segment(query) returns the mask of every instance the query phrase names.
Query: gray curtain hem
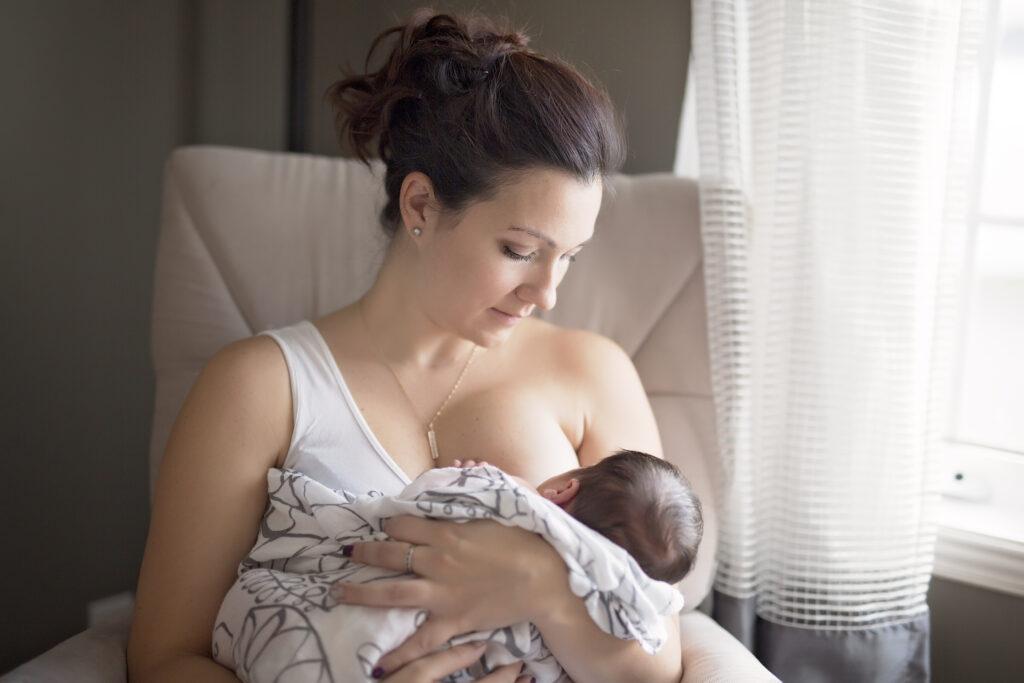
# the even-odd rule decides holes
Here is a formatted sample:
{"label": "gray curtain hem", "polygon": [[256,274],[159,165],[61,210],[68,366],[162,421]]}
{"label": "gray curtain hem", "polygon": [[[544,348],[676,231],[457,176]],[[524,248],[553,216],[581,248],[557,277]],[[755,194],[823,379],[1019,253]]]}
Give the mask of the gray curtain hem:
{"label": "gray curtain hem", "polygon": [[711,610],[714,619],[738,639],[775,675],[786,683],[926,683],[930,680],[930,615],[928,611],[908,621],[856,630],[821,630],[774,623],[757,616],[755,609],[755,598],[736,598],[715,590],[712,595]]}

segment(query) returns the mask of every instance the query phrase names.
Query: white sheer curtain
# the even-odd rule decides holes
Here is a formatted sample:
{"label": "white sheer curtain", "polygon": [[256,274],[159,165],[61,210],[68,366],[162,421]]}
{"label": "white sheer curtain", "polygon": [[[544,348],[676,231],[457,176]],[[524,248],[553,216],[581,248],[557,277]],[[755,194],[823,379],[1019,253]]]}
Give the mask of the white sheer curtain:
{"label": "white sheer curtain", "polygon": [[712,375],[722,467],[720,477],[721,527],[714,615],[785,681],[928,679],[928,608],[926,602],[936,531],[940,442],[947,419],[955,326],[964,276],[968,172],[973,159],[969,141],[977,103],[977,56],[987,0],[694,0],[692,45],[700,183]]}

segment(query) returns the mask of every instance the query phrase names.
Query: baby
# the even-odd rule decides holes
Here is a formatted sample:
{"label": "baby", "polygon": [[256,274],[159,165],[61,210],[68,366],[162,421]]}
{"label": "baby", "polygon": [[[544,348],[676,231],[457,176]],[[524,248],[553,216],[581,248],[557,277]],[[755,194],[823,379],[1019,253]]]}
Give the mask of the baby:
{"label": "baby", "polygon": [[[570,470],[544,481],[536,489],[539,494],[559,506],[574,518],[628,551],[649,577],[669,583],[677,583],[692,569],[703,530],[702,506],[686,478],[669,462],[639,451],[621,450],[591,466]],[[489,463],[454,460],[455,467],[471,467]],[[522,478],[507,475],[529,489],[534,488]]]}

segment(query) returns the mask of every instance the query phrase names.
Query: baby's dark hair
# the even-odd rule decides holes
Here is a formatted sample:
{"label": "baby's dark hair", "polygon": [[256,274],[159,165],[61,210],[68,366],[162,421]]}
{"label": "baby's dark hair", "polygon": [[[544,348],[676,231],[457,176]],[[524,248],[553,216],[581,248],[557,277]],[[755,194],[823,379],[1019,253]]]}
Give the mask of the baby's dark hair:
{"label": "baby's dark hair", "polygon": [[701,503],[687,480],[674,465],[664,460],[639,451],[621,450],[592,466],[576,470],[571,475],[579,481],[580,490],[565,509],[572,516],[627,550],[650,577],[671,583],[679,581],[691,570],[703,532],[703,521]]}
{"label": "baby's dark hair", "polygon": [[[587,79],[578,69],[556,57],[544,56],[528,48],[527,34],[478,14],[458,16],[421,8],[405,23],[387,29],[373,40],[361,73],[350,74],[328,87],[325,96],[336,111],[335,124],[338,140],[366,164],[373,140],[377,138],[376,152],[386,165],[384,183],[387,199],[379,218],[386,235],[393,237],[400,224],[399,194],[406,175],[417,170],[430,178],[443,213],[456,216],[475,201],[492,199],[500,187],[535,167],[560,170],[586,183],[618,171],[625,159],[623,124],[605,89]],[[395,39],[378,70],[370,70],[369,63],[379,45],[392,35]]]}

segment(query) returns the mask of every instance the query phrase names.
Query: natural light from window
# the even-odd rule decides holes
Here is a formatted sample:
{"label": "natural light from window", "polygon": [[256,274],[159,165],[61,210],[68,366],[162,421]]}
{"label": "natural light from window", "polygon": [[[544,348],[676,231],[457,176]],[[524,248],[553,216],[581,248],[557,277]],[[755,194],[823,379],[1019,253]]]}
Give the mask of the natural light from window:
{"label": "natural light from window", "polygon": [[976,151],[981,155],[972,191],[976,197],[969,225],[974,243],[968,255],[971,273],[962,326],[956,398],[946,453],[947,468],[934,568],[934,575],[1024,597],[1024,355],[1024,199],[1024,0],[991,0],[1000,12],[982,42],[982,77]]}
{"label": "natural light from window", "polygon": [[984,108],[979,142],[984,151],[975,224],[971,286],[966,309],[958,397],[952,437],[957,441],[1024,454],[1024,264],[1024,0],[1002,0],[1000,10],[998,37],[995,41],[988,103]]}

